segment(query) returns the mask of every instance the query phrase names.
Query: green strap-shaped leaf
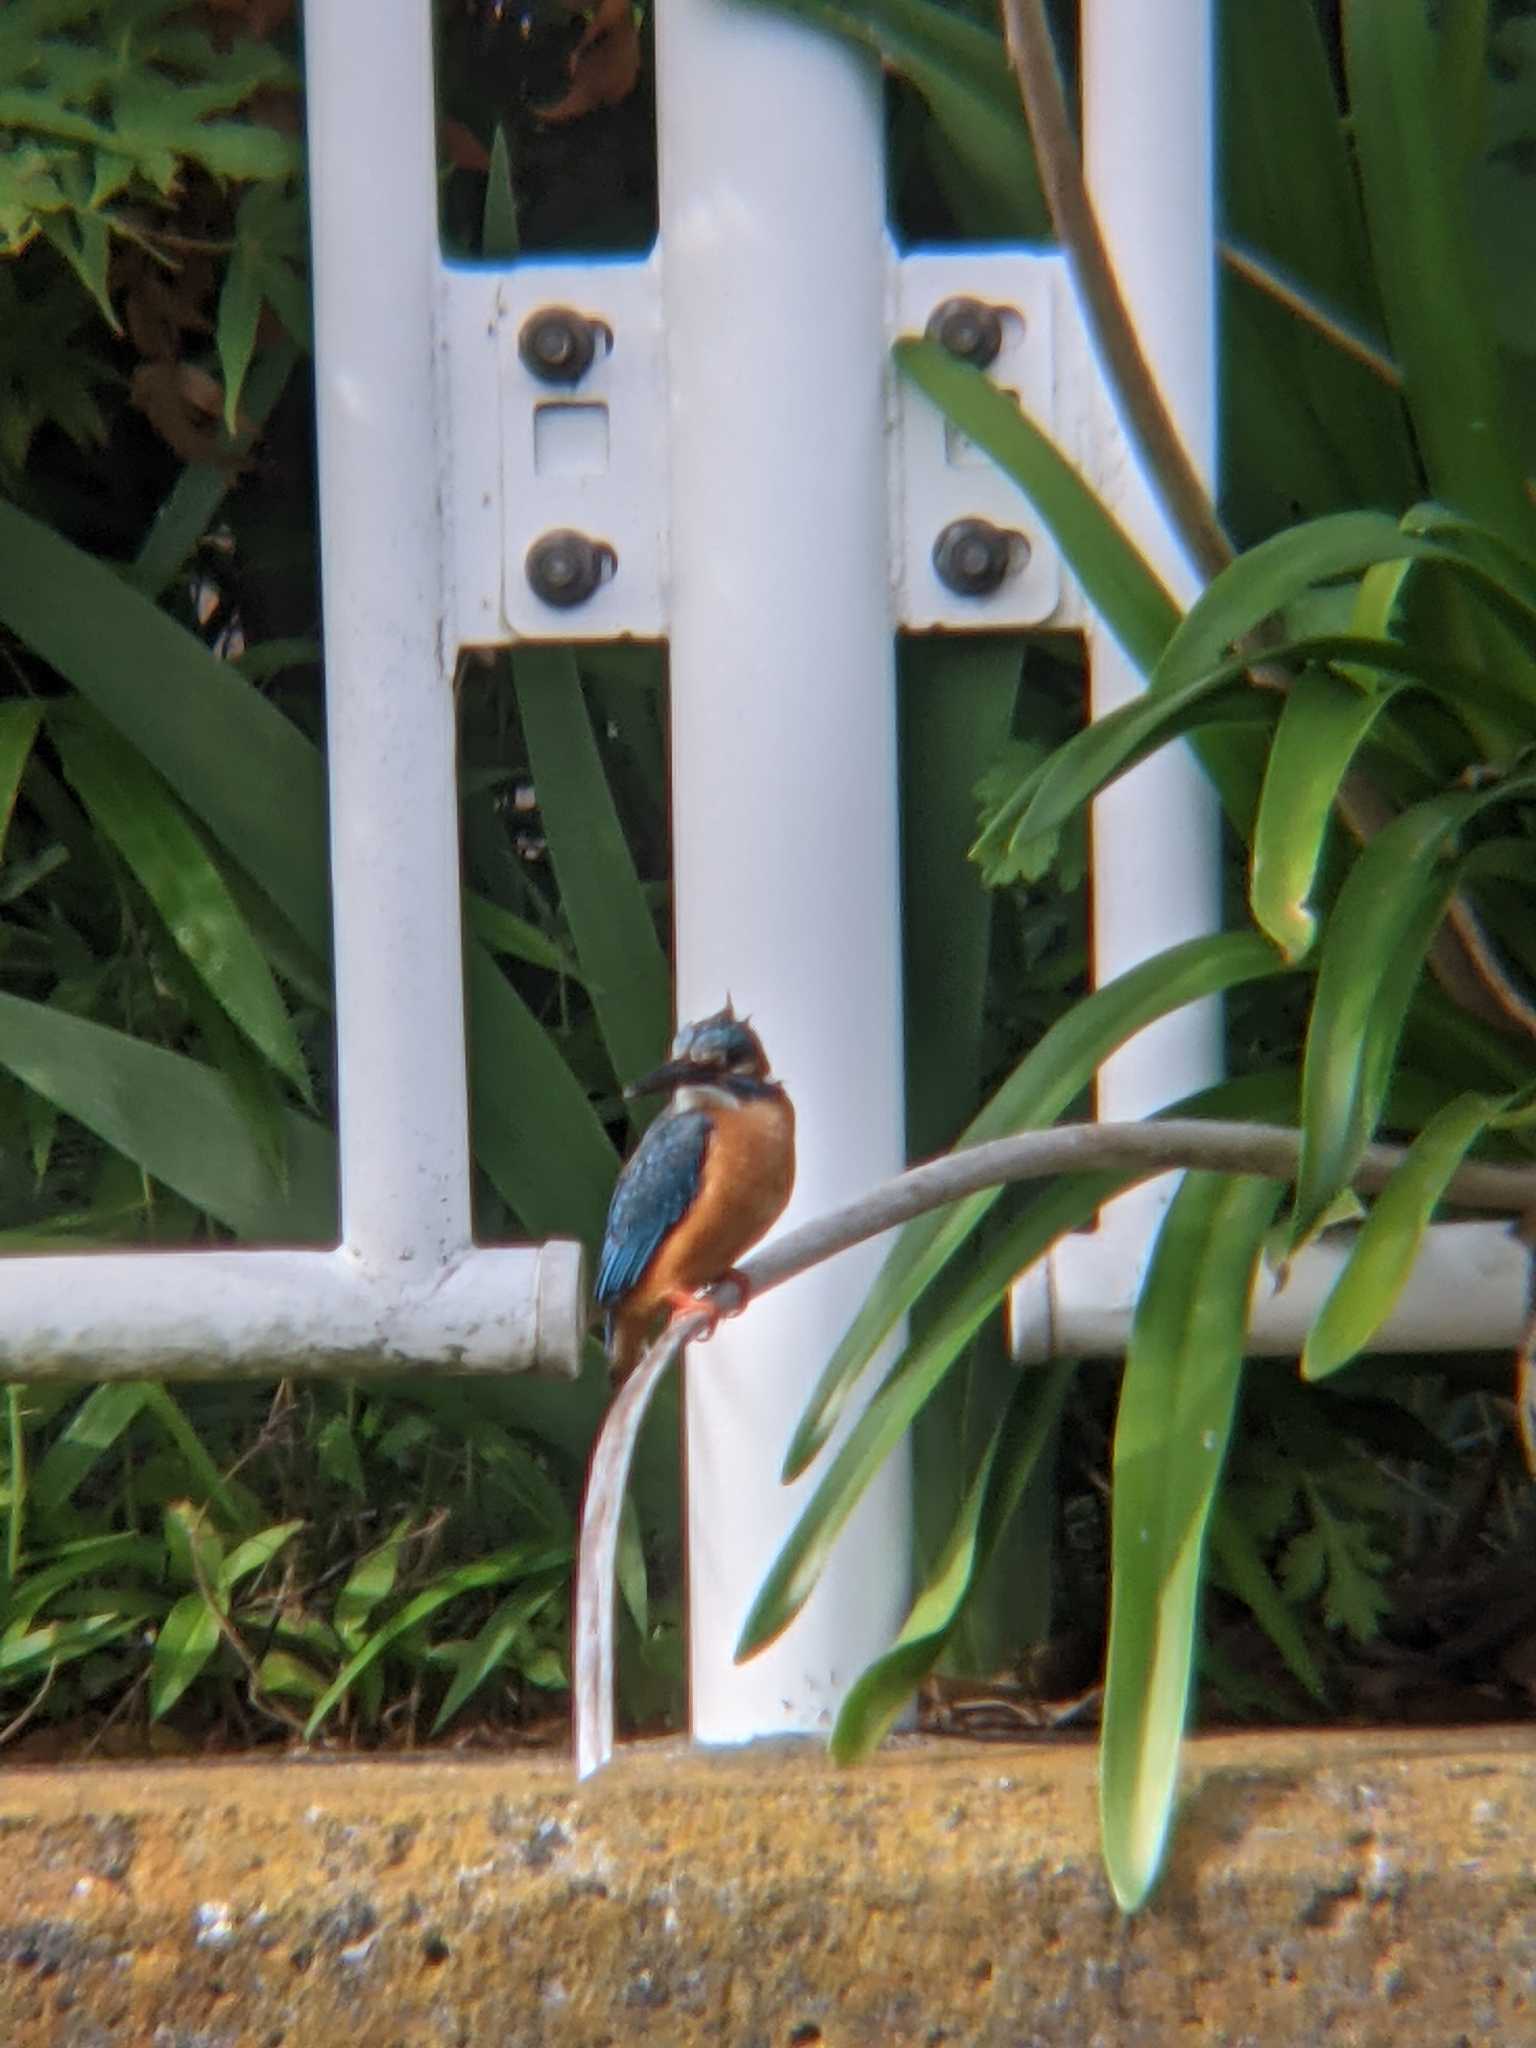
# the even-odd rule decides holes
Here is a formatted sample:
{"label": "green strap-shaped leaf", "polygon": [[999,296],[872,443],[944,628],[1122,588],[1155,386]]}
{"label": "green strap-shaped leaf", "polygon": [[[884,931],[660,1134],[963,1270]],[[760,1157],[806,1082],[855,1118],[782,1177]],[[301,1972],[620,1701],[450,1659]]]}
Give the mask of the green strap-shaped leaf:
{"label": "green strap-shaped leaf", "polygon": [[[1023,413],[1015,399],[970,365],[958,360],[936,342],[904,338],[894,345],[896,365],[944,414],[1014,479],[1046,523],[1088,599],[1139,668],[1149,674],[1179,624],[1179,608],[1163,584],[1065,457]],[[1220,646],[1202,667],[1211,667],[1225,649]]]}
{"label": "green strap-shaped leaf", "polygon": [[465,946],[470,1037],[470,1079],[476,1157],[531,1236],[568,1235],[580,1237],[594,1248],[600,1239],[618,1160],[587,1096],[553,1042],[482,944],[473,939]]}
{"label": "green strap-shaped leaf", "polygon": [[1394,692],[1365,690],[1326,669],[1313,668],[1297,679],[1285,703],[1269,754],[1252,847],[1249,901],[1254,918],[1290,961],[1299,961],[1311,949],[1318,922],[1308,903],[1338,790],[1356,754]]}
{"label": "green strap-shaped leaf", "polygon": [[1445,858],[1454,834],[1490,804],[1518,798],[1536,787],[1536,775],[1516,776],[1475,794],[1443,796],[1418,805],[1388,825],[1358,854],[1340,892],[1323,941],[1303,1063],[1301,1152],[1292,1233],[1293,1244],[1305,1241],[1346,1185],[1381,1115],[1407,1010],[1456,876]]}
{"label": "green strap-shaped leaf", "polygon": [[133,747],[82,703],[65,701],[50,709],[49,724],[68,778],[86,808],[130,868],[163,919],[175,943],[230,1018],[262,1054],[307,1098],[310,1082],[290,1016],[261,951],[205,845],[159,777]]}
{"label": "green strap-shaped leaf", "polygon": [[1021,1374],[1015,1397],[990,1440],[937,1565],[913,1605],[894,1648],[867,1667],[844,1698],[830,1741],[831,1756],[840,1764],[862,1760],[879,1745],[915,1689],[934,1668],[956,1629],[967,1595],[983,1571],[1055,1431],[1076,1367],[1066,1362],[1043,1372]]}
{"label": "green strap-shaped leaf", "polygon": [[320,755],[310,741],[242,677],[110,568],[13,506],[0,501],[0,620],[71,682],[151,762],[181,799],[286,914],[303,938],[323,956],[330,950],[324,779]]}
{"label": "green strap-shaped leaf", "polygon": [[26,700],[16,700],[0,704],[0,854],[2,854],[18,788],[41,721],[42,705]]}
{"label": "green strap-shaped leaf", "polygon": [[1135,1176],[1102,1173],[1069,1176],[1055,1185],[1001,1238],[897,1360],[836,1453],[766,1577],[747,1618],[735,1653],[738,1662],[748,1659],[789,1626],[813,1590],[834,1541],[874,1475],[1016,1276],[1067,1232],[1084,1224]]}
{"label": "green strap-shaped leaf", "polygon": [[1317,1381],[1338,1370],[1365,1348],[1393,1310],[1407,1280],[1435,1208],[1455,1171],[1492,1121],[1512,1098],[1467,1092],[1444,1106],[1413,1141],[1407,1159],[1375,1198],[1343,1268],[1308,1335],[1302,1357],[1303,1377]]}
{"label": "green strap-shaped leaf", "polygon": [[1263,1240],[1279,1204],[1281,1188],[1270,1180],[1203,1174],[1187,1175],[1164,1220],[1136,1310],[1122,1386],[1113,1460],[1111,1611],[1101,1743],[1100,1805],[1103,1852],[1112,1889],[1123,1911],[1139,1908],[1155,1882],[1166,1847],[1193,1666],[1204,1533],[1221,1473],[1238,1393],[1249,1295]]}
{"label": "green strap-shaped leaf", "polygon": [[510,261],[520,253],[521,241],[516,194],[512,177],[510,149],[504,124],[498,121],[495,127],[490,154],[489,171],[482,215],[480,255],[485,262]]}
{"label": "green strap-shaped leaf", "polygon": [[279,1187],[240,1103],[224,1077],[197,1062],[49,1006],[0,992],[0,1062],[31,1089],[83,1124],[149,1174],[246,1238],[269,1243],[324,1244],[336,1238],[336,1160],[331,1132],[296,1111],[284,1114],[287,1161],[286,1187]]}
{"label": "green strap-shaped leaf", "polygon": [[[1285,971],[1268,942],[1254,934],[1234,932],[1188,941],[1138,965],[1074,1005],[1024,1058],[962,1134],[962,1145],[1051,1124],[1085,1090],[1107,1055],[1145,1025],[1198,999]],[[895,1324],[940,1271],[998,1196],[991,1190],[914,1221],[902,1229],[862,1307],[817,1384],[786,1455],[785,1477],[796,1477],[825,1443],[856,1379]]]}
{"label": "green strap-shaped leaf", "polygon": [[594,737],[575,660],[567,650],[529,645],[512,656],[512,670],[542,824],[574,943],[614,1068],[622,1081],[635,1079],[655,1065],[664,1053],[671,1023],[670,973],[620,824]]}
{"label": "green strap-shaped leaf", "polygon": [[1495,341],[1490,289],[1469,227],[1467,166],[1460,147],[1475,122],[1469,106],[1451,104],[1451,91],[1480,89],[1481,67],[1443,61],[1442,34],[1420,0],[1353,0],[1343,13],[1343,42],[1351,109],[1351,129],[1364,195],[1374,266],[1420,447],[1437,495],[1512,537],[1536,535],[1536,511],[1526,494],[1516,438],[1505,426],[1514,411]]}

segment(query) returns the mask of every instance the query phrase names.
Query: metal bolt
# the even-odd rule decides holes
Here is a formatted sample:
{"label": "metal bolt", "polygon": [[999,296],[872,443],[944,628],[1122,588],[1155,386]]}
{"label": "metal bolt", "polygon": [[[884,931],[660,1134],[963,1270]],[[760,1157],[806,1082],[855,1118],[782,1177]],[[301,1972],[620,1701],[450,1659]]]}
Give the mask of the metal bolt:
{"label": "metal bolt", "polygon": [[966,518],[949,523],[937,537],[931,554],[935,572],[948,589],[960,596],[987,597],[997,592],[1013,565],[1015,546],[1024,546],[1020,536],[1011,534],[980,518]]}
{"label": "metal bolt", "polygon": [[533,595],[568,612],[573,605],[584,604],[600,583],[605,583],[618,566],[618,557],[605,540],[591,540],[563,525],[551,533],[540,534],[523,563]]}
{"label": "metal bolt", "polygon": [[545,383],[572,386],[582,378],[595,360],[599,336],[607,332],[602,326],[569,308],[556,306],[543,308],[530,315],[520,330],[518,346],[521,359],[530,372]]}
{"label": "metal bolt", "polygon": [[979,369],[986,369],[1001,351],[1003,337],[1002,323],[997,310],[973,298],[960,296],[948,299],[937,307],[927,323],[926,334],[955,356]]}

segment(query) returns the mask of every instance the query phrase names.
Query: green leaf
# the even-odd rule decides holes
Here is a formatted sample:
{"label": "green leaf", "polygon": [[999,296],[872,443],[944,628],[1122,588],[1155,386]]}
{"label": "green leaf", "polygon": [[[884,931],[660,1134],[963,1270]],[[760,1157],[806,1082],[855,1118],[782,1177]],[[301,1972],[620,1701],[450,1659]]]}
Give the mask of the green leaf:
{"label": "green leaf", "polygon": [[1027,419],[1014,398],[934,342],[907,337],[894,344],[896,366],[966,435],[1014,479],[1050,530],[1088,599],[1139,668],[1150,673],[1180,620],[1178,606],[1158,578],[1086,484],[1040,429]]}
{"label": "green leaf", "polygon": [[1072,1364],[1058,1364],[1045,1373],[1021,1374],[1015,1397],[991,1438],[939,1561],[913,1606],[893,1649],[867,1667],[846,1695],[831,1736],[830,1753],[838,1763],[857,1762],[873,1752],[893,1724],[911,1694],[935,1666],[954,1633],[967,1595],[980,1577],[1056,1429],[1076,1369]]}
{"label": "green leaf", "polygon": [[1297,680],[1286,702],[1270,749],[1252,847],[1249,903],[1255,920],[1292,962],[1305,957],[1315,939],[1317,920],[1309,901],[1334,805],[1350,764],[1394,692],[1364,690],[1325,669],[1313,668]]}
{"label": "green leaf", "polygon": [[346,1416],[338,1414],[330,1417],[321,1427],[314,1440],[316,1465],[323,1475],[348,1489],[360,1500],[367,1499],[367,1484],[351,1424]]}
{"label": "green leaf", "polygon": [[91,815],[145,889],[178,947],[232,1020],[301,1094],[310,1096],[310,1083],[291,1020],[266,962],[215,862],[158,775],[84,703],[52,706],[48,720],[68,778]]}
{"label": "green leaf", "polygon": [[620,1080],[633,1080],[654,1066],[665,1050],[671,1015],[670,975],[616,812],[588,716],[576,662],[567,650],[527,645],[511,656],[519,713],[527,745],[541,820],[571,933],[609,1054]]}
{"label": "green leaf", "polygon": [[[1145,1025],[1194,1001],[1284,971],[1268,942],[1251,934],[1223,934],[1189,941],[1138,965],[1075,1004],[1024,1058],[962,1134],[963,1145],[1049,1125],[1084,1091],[1108,1054]],[[785,1479],[797,1477],[826,1441],[857,1378],[891,1329],[937,1274],[998,1197],[991,1190],[915,1220],[902,1229],[872,1289],[822,1375],[786,1453]]]}
{"label": "green leaf", "polygon": [[242,1580],[264,1569],[306,1523],[301,1519],[295,1519],[263,1529],[238,1544],[228,1553],[218,1572],[217,1585],[219,1592],[227,1599]]}
{"label": "green leaf", "polygon": [[582,972],[576,961],[563,949],[532,924],[489,899],[467,890],[464,899],[468,930],[493,953],[518,960],[581,981]]}
{"label": "green leaf", "polygon": [[1308,1335],[1302,1357],[1302,1374],[1308,1380],[1319,1380],[1341,1368],[1366,1347],[1392,1311],[1407,1280],[1434,1211],[1454,1173],[1491,1122],[1513,1098],[1467,1092],[1442,1107],[1413,1142],[1406,1160],[1376,1197],[1346,1261]]}
{"label": "green leaf", "polygon": [[497,1607],[483,1627],[465,1647],[457,1671],[433,1723],[433,1734],[439,1733],[484,1682],[507,1663],[529,1623],[557,1597],[566,1582],[563,1572],[532,1579]]}
{"label": "green leaf", "polygon": [[1536,519],[1507,422],[1514,409],[1495,342],[1491,284],[1481,268],[1468,209],[1467,165],[1456,144],[1475,124],[1466,106],[1451,102],[1457,83],[1465,91],[1472,66],[1444,65],[1441,41],[1426,5],[1396,5],[1393,0],[1356,0],[1343,13],[1343,46],[1350,96],[1353,140],[1362,183],[1376,273],[1418,440],[1437,496],[1513,538],[1536,535]]}
{"label": "green leaf", "polygon": [[1278,1207],[1281,1189],[1271,1181],[1206,1174],[1187,1175],[1164,1218],[1133,1321],[1114,1445],[1110,1631],[1101,1740],[1100,1807],[1103,1850],[1111,1886],[1123,1911],[1136,1911],[1155,1883],[1166,1846],[1194,1659],[1196,1614],[1205,1530],[1219,1480],[1236,1404],[1250,1290],[1265,1233]]}
{"label": "green leaf", "polygon": [[144,1407],[149,1391],[143,1382],[117,1382],[100,1385],[88,1394],[32,1474],[30,1490],[34,1504],[43,1509],[57,1508],[67,1501],[100,1458],[123,1438]]}
{"label": "green leaf", "polygon": [[1102,1204],[1137,1176],[1102,1174],[1067,1175],[1037,1200],[940,1305],[894,1363],[867,1406],[858,1414],[769,1570],[744,1624],[734,1657],[741,1663],[764,1648],[790,1625],[814,1589],[833,1544],[871,1480],[1015,1278],[1066,1233],[1089,1222]]}
{"label": "green leaf", "polygon": [[1409,1002],[1456,877],[1446,858],[1454,835],[1488,805],[1522,796],[1536,785],[1536,776],[1513,777],[1474,794],[1455,794],[1420,803],[1388,825],[1359,852],[1342,887],[1323,940],[1303,1063],[1302,1140],[1292,1234],[1293,1244],[1303,1243],[1348,1181],[1379,1120]]}
{"label": "green leaf", "polygon": [[337,1597],[332,1618],[337,1633],[348,1649],[356,1649],[373,1609],[393,1590],[398,1571],[400,1551],[410,1532],[409,1519],[397,1523],[387,1540],[363,1557],[344,1583]]}
{"label": "green leaf", "polygon": [[278,1185],[243,1109],[224,1077],[196,1062],[47,1005],[0,993],[0,1065],[142,1167],[145,1172],[248,1239],[276,1243],[332,1243],[337,1238],[335,1145],[330,1133],[298,1112],[285,1113],[283,1124],[287,1148],[286,1188]]}
{"label": "green leaf", "polygon": [[588,1097],[553,1042],[482,944],[472,938],[466,947],[470,1074],[476,1156],[531,1237],[571,1234],[594,1246],[600,1241],[617,1165],[615,1153]]}
{"label": "green leaf", "polygon": [[520,253],[521,243],[516,196],[512,177],[510,149],[504,124],[498,121],[494,129],[482,219],[481,254],[485,261],[509,261]]}
{"label": "green leaf", "polygon": [[200,1591],[187,1594],[176,1602],[157,1633],[150,1669],[150,1719],[160,1720],[199,1676],[220,1644],[221,1619]]}
{"label": "green leaf", "polygon": [[257,253],[240,235],[237,215],[236,244],[225,269],[218,304],[215,339],[224,386],[224,428],[232,436],[237,430],[240,398],[254,352],[257,329],[264,300]]}
{"label": "green leaf", "polygon": [[1225,1499],[1217,1499],[1211,1513],[1209,1543],[1211,1562],[1220,1581],[1247,1605],[1284,1660],[1291,1673],[1318,1704],[1327,1707],[1328,1699],[1324,1679],[1293,1610],[1284,1600],[1247,1525]]}
{"label": "green leaf", "polygon": [[0,704],[0,854],[4,851],[4,844],[22,774],[31,751],[42,716],[42,705],[24,700],[16,700]]}
{"label": "green leaf", "polygon": [[153,1382],[144,1388],[144,1408],[178,1450],[188,1473],[204,1498],[218,1505],[228,1524],[237,1529],[254,1527],[255,1511],[249,1500],[229,1484],[209,1454],[195,1428],[169,1389]]}
{"label": "green leaf", "polygon": [[314,950],[328,956],[330,940],[323,767],[314,745],[251,685],[107,566],[11,505],[0,502],[0,553],[8,571],[0,587],[0,621],[73,683],[104,717],[129,739],[283,911]]}
{"label": "green leaf", "polygon": [[306,1739],[310,1739],[332,1710],[396,1640],[451,1601],[464,1594],[568,1563],[569,1548],[531,1542],[510,1546],[476,1562],[460,1566],[444,1574],[410,1600],[382,1626],[364,1640],[315,1705],[305,1726]]}

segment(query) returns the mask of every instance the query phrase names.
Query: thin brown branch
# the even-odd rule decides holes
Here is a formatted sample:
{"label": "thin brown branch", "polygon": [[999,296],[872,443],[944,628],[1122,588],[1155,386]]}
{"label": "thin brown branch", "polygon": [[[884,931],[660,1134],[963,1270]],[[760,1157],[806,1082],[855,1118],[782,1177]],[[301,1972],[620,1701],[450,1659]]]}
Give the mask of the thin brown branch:
{"label": "thin brown branch", "polygon": [[1034,143],[1041,182],[1058,239],[1072,270],[1091,333],[1109,372],[1110,383],[1172,525],[1188,555],[1208,580],[1231,562],[1235,553],[1166,405],[1119,286],[1082,170],[1043,8],[1037,0],[1001,0],[1008,53]]}

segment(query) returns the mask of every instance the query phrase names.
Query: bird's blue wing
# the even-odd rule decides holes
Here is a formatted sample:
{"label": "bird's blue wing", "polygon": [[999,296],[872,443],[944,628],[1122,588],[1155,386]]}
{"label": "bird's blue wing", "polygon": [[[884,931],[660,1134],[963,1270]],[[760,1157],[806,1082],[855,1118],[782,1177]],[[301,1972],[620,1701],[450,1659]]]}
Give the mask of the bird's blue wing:
{"label": "bird's blue wing", "polygon": [[711,1124],[704,1110],[666,1111],[650,1127],[616,1183],[598,1266],[594,1297],[598,1307],[613,1307],[634,1289],[669,1232],[688,1211],[698,1192]]}

